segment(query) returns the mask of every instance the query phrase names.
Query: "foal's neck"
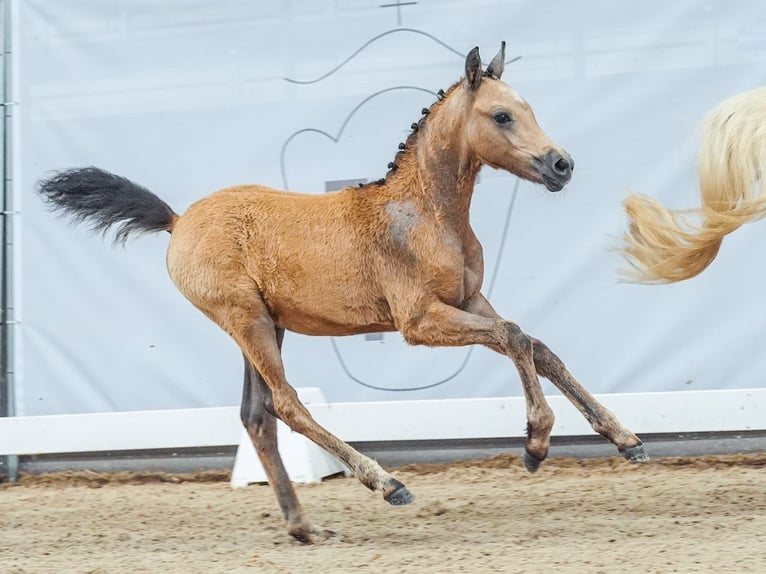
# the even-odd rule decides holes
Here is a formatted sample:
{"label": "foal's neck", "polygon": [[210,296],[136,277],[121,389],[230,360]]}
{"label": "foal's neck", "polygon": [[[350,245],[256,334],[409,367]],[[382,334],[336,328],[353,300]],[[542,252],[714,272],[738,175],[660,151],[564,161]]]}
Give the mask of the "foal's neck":
{"label": "foal's neck", "polygon": [[417,157],[420,176],[420,187],[421,197],[436,208],[442,217],[455,222],[467,223],[474,188],[480,165],[478,158],[473,157],[459,149],[452,148],[449,143],[445,146],[441,136],[427,137],[429,141],[418,147]]}
{"label": "foal's neck", "polygon": [[401,160],[398,172],[390,181],[400,191],[416,200],[424,209],[432,210],[445,222],[463,229],[467,226],[472,195],[481,162],[468,148],[463,141],[465,125],[463,120],[465,103],[462,93],[452,93],[445,100],[433,106],[428,117],[422,122],[412,147]]}

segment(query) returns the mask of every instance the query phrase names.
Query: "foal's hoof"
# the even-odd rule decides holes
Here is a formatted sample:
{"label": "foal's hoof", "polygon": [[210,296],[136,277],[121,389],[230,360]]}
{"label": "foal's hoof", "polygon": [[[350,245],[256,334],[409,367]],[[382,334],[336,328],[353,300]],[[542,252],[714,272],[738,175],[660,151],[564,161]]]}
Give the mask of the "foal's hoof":
{"label": "foal's hoof", "polygon": [[528,451],[525,450],[523,459],[524,465],[526,469],[529,473],[534,473],[538,470],[540,465],[544,459],[539,458]]}
{"label": "foal's hoof", "polygon": [[301,525],[301,526],[290,528],[288,532],[294,539],[303,544],[307,545],[320,543],[336,535],[334,531],[315,528],[307,525]]}
{"label": "foal's hoof", "polygon": [[632,463],[644,463],[649,461],[649,457],[646,452],[642,443],[637,444],[637,445],[623,449],[620,449],[620,454],[627,460]]}
{"label": "foal's hoof", "polygon": [[396,480],[397,486],[393,491],[386,495],[384,495],[384,498],[389,504],[397,506],[410,504],[414,501],[414,497],[408,489],[403,484]]}

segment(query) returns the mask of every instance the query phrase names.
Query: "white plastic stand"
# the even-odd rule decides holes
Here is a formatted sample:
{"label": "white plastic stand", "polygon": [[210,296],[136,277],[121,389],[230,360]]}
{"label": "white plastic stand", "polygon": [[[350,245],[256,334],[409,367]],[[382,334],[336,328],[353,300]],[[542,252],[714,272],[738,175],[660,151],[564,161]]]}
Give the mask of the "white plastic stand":
{"label": "white plastic stand", "polygon": [[[303,436],[294,432],[281,421],[277,421],[277,437],[279,451],[291,482],[310,483],[321,482],[324,477],[343,472],[348,475],[347,468],[325,451]],[[232,488],[242,488],[251,483],[260,483],[267,482],[267,478],[248,433],[243,428],[233,468],[230,484]],[[296,388],[300,401],[306,405],[317,404],[326,404],[320,388]]]}

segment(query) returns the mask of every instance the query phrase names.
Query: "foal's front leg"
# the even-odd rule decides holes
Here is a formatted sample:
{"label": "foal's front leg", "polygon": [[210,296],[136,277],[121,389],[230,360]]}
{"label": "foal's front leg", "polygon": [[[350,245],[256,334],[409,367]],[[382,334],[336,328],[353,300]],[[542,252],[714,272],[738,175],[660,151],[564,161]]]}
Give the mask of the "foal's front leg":
{"label": "foal's front leg", "polygon": [[554,422],[554,415],[546,400],[535,369],[532,340],[525,335],[517,325],[500,318],[484,299],[485,306],[478,301],[464,310],[447,305],[439,301],[433,301],[417,319],[403,322],[400,330],[407,341],[412,344],[422,344],[430,346],[460,346],[474,344],[482,344],[512,359],[519,373],[526,400],[527,428],[524,463],[528,471],[535,472],[547,456],[550,443],[550,435]]}
{"label": "foal's front leg", "polygon": [[596,400],[597,399],[573,377],[559,357],[554,354],[546,345],[537,339],[533,339],[534,360],[537,372],[552,382],[578,409],[588,421],[596,432],[611,441],[618,449],[621,455],[630,462],[637,463],[647,462],[649,458],[640,439],[632,432],[621,424],[613,413]]}
{"label": "foal's front leg", "polygon": [[[596,398],[573,377],[559,357],[554,354],[545,344],[536,339],[531,339],[532,343],[534,365],[537,373],[551,381],[559,390],[583,415],[595,431],[615,444],[622,455],[631,462],[647,462],[648,457],[640,439],[620,423],[614,414],[598,402]],[[483,295],[478,294],[467,304],[467,309],[479,314],[490,317],[499,317],[490,304]]]}

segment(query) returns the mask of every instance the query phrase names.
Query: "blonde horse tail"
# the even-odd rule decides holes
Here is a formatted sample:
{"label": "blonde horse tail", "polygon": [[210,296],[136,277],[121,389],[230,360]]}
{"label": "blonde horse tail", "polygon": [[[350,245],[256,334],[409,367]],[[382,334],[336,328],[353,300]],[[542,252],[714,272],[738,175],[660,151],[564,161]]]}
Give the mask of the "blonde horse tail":
{"label": "blonde horse tail", "polygon": [[724,237],[744,224],[766,217],[766,188],[761,171],[766,168],[766,88],[760,88],[725,100],[710,112],[704,122],[699,154],[700,208],[680,211],[668,209],[656,200],[644,195],[631,194],[624,203],[629,221],[622,252],[632,269],[622,273],[627,280],[640,283],[673,283],[696,276],[709,266],[717,255]]}

